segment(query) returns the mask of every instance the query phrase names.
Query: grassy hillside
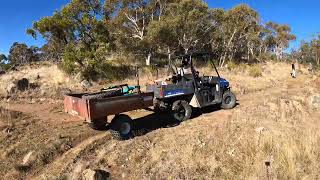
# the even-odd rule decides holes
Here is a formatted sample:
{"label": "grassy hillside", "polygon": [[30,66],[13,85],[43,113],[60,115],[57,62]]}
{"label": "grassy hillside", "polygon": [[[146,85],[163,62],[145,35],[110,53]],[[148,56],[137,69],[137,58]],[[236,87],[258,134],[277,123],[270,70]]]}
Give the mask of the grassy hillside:
{"label": "grassy hillside", "polygon": [[[290,65],[283,63],[267,63],[260,66],[262,71],[261,76],[257,77],[250,76],[250,68],[233,68],[222,70],[221,75],[230,81],[232,88],[236,93],[239,105],[235,109],[227,111],[210,108],[198,111],[193,119],[179,125],[170,123],[170,116],[163,115],[159,116],[143,110],[135,111],[127,113],[134,118],[139,131],[135,132],[136,137],[130,140],[122,142],[114,140],[108,132],[93,131],[79,120],[64,113],[61,101],[28,103],[18,102],[3,103],[2,107],[11,111],[18,112],[18,116],[12,115],[8,116],[8,111],[3,109],[1,117],[0,150],[2,155],[0,163],[1,175],[7,178],[35,177],[44,178],[70,178],[79,179],[86,168],[107,170],[113,179],[158,179],[163,178],[176,179],[315,179],[319,176],[320,142],[319,125],[320,112],[320,80],[319,76],[309,74],[305,67],[300,67],[297,80],[290,77]],[[48,78],[41,81],[58,85],[68,81],[66,75],[56,81],[49,76],[41,75]],[[151,74],[143,73],[142,78],[142,83],[147,83],[152,78]],[[54,69],[50,67],[41,67],[28,72],[45,72],[40,69]],[[209,74],[213,71],[208,68],[201,68],[200,73]],[[133,83],[132,78],[123,82]],[[27,164],[22,163],[26,160]]]}

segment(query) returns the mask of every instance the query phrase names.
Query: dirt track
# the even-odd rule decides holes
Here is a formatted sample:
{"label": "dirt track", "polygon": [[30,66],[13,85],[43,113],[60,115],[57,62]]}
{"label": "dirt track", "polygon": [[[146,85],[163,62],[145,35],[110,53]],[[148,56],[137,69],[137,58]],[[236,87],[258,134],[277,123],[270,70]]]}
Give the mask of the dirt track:
{"label": "dirt track", "polygon": [[[158,116],[146,111],[129,112],[130,116],[136,119],[136,123],[142,130],[136,133],[136,137],[128,141],[120,142],[112,139],[108,132],[101,132],[92,130],[76,118],[63,113],[61,102],[36,104],[16,103],[7,103],[5,107],[11,110],[21,112],[18,118],[12,120],[12,127],[1,132],[0,144],[0,174],[8,178],[16,178],[20,177],[45,179],[52,178],[64,178],[79,179],[83,170],[88,169],[103,169],[110,173],[111,178],[118,179],[222,179],[231,179],[236,178],[243,179],[254,178],[265,179],[269,177],[281,179],[286,178],[319,178],[319,174],[320,146],[319,124],[320,112],[311,108],[309,97],[320,93],[319,87],[315,82],[315,77],[309,75],[304,71],[296,80],[289,77],[289,67],[278,65],[267,64],[262,78],[252,78],[245,75],[231,73],[225,73],[225,77],[230,80],[236,91],[239,105],[234,109],[229,111],[213,109],[204,109],[202,114],[197,113],[195,118],[179,125],[171,123],[169,115]],[[32,155],[26,166],[21,165],[24,158],[30,151]],[[272,166],[265,166],[266,162],[270,162]]]}

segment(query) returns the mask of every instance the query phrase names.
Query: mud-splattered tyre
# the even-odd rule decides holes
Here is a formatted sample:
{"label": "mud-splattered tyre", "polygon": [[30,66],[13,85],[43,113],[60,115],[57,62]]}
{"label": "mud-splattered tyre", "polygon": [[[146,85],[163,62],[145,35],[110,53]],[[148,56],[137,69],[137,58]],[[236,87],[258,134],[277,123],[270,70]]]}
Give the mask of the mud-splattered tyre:
{"label": "mud-splattered tyre", "polygon": [[92,129],[100,131],[108,129],[107,128],[107,123],[108,125],[107,120],[108,119],[103,119],[99,120],[93,120],[90,124],[89,122],[89,127],[93,128]]}
{"label": "mud-splattered tyre", "polygon": [[94,99],[98,99],[110,97],[113,97],[122,95],[122,90],[120,89],[112,89],[110,90],[101,92],[90,94],[86,94],[82,96],[82,98],[87,100]]}
{"label": "mud-splattered tyre", "polygon": [[180,122],[182,122],[190,119],[192,114],[192,107],[186,101],[182,100],[178,100],[173,103],[172,108],[174,118]]}
{"label": "mud-splattered tyre", "polygon": [[221,108],[226,109],[231,109],[235,107],[236,105],[236,98],[234,94],[230,91],[225,91],[222,98]]}
{"label": "mud-splattered tyre", "polygon": [[113,137],[114,138],[118,140],[126,140],[132,138],[133,134],[132,132],[133,128],[133,125],[132,120],[129,116],[125,115],[118,115],[112,120],[111,124],[110,131]]}
{"label": "mud-splattered tyre", "polygon": [[158,100],[154,100],[153,105],[153,111],[156,113],[161,113],[168,112],[168,109],[170,112],[170,107],[171,109],[170,105],[166,105],[163,101]]}

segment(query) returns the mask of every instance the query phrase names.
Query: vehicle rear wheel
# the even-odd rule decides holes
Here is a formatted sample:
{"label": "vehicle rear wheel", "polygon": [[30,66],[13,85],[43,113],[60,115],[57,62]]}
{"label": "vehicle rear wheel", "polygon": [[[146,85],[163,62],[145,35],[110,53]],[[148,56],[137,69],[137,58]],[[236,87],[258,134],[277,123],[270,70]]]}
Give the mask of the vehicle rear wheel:
{"label": "vehicle rear wheel", "polygon": [[190,118],[192,114],[192,107],[186,101],[182,100],[177,100],[179,101],[175,101],[172,106],[173,114],[174,118],[179,121],[182,122],[187,120],[190,119]]}
{"label": "vehicle rear wheel", "polygon": [[82,98],[88,100],[93,99],[97,99],[109,97],[120,96],[122,93],[121,89],[109,89],[111,90],[96,93],[90,94],[86,94],[82,96]]}
{"label": "vehicle rear wheel", "polygon": [[234,94],[230,91],[225,91],[223,95],[221,107],[224,109],[231,109],[235,107],[236,103],[236,98]]}
{"label": "vehicle rear wheel", "polygon": [[125,115],[118,115],[112,120],[111,125],[110,131],[113,137],[118,140],[126,140],[132,137],[132,133],[133,125],[132,120],[129,116]]}
{"label": "vehicle rear wheel", "polygon": [[171,109],[171,106],[160,100],[154,100],[153,107],[154,107],[153,111],[156,113],[161,113],[166,112]]}

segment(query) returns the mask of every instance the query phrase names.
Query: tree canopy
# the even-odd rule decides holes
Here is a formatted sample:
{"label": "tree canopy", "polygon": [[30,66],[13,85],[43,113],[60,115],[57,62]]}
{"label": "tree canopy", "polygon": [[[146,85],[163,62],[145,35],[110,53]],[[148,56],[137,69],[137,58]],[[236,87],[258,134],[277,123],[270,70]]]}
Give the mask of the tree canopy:
{"label": "tree canopy", "polygon": [[301,62],[302,63],[306,63],[310,64],[310,63],[318,68],[320,68],[320,33],[313,38],[313,39],[308,42],[302,41],[300,46],[298,50],[294,52],[295,54],[295,58]]}
{"label": "tree canopy", "polygon": [[266,54],[275,54],[278,60],[283,59],[283,54],[290,41],[295,40],[295,36],[291,34],[290,26],[270,22],[263,24],[260,19],[259,15],[255,10],[244,4],[237,5],[229,10],[211,8],[202,0],[133,0],[129,1],[123,0],[70,0],[72,1],[51,16],[42,18],[33,24],[32,28],[28,29],[27,33],[35,38],[41,36],[46,39],[46,44],[40,49],[49,59],[60,62],[66,71],[72,73],[80,72],[86,76],[96,72],[101,64],[105,64],[110,55],[126,55],[130,54],[148,64],[156,59],[169,58],[173,55],[194,52],[214,52],[222,67],[226,61],[249,62],[261,61]]}

